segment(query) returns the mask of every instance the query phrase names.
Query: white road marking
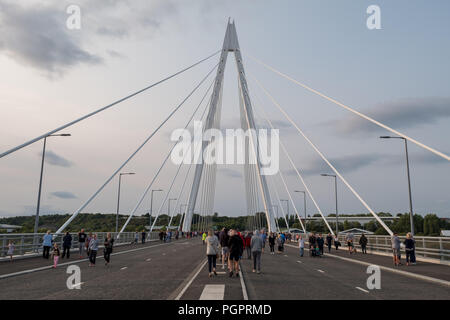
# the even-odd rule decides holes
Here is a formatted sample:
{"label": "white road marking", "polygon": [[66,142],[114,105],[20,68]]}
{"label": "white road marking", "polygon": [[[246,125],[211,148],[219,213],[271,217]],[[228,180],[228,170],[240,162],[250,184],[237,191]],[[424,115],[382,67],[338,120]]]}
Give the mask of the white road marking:
{"label": "white road marking", "polygon": [[304,263],[301,261],[296,261],[299,263]]}
{"label": "white road marking", "polygon": [[147,261],[147,262],[151,260],[151,258],[149,258],[145,260]]}
{"label": "white road marking", "polygon": [[[399,274],[408,277],[414,278],[425,281],[435,283],[449,287],[450,287],[450,281],[448,281],[423,275],[417,274],[410,272],[399,270],[379,265],[380,269]],[[352,259],[339,256],[333,254],[325,253],[324,252],[324,256],[332,257],[338,259],[359,264],[366,266],[374,265],[372,264],[374,263],[369,263],[355,259]],[[287,246],[293,247],[294,248],[298,248],[295,246],[287,244]],[[305,249],[308,250],[310,249]]]}
{"label": "white road marking", "polygon": [[319,272],[324,273],[325,271],[318,269],[316,270]]}
{"label": "white road marking", "polygon": [[222,271],[218,271],[215,273],[220,274],[226,274],[226,272]]}
{"label": "white road marking", "polygon": [[241,267],[239,272],[240,276],[240,281],[242,289],[243,296],[244,300],[248,300],[248,296],[247,291],[243,277],[243,272],[242,274]]}
{"label": "white road marking", "polygon": [[206,259],[200,266],[196,273],[193,276],[181,291],[177,296],[175,299],[176,300],[180,300],[181,296],[182,297],[186,290],[187,290],[194,280],[202,270],[205,265],[206,265],[207,261]]}
{"label": "white road marking", "polygon": [[284,256],[287,257],[289,256],[285,254]]}
{"label": "white road marking", "polygon": [[366,290],[359,287],[354,287],[357,289],[366,293],[368,293],[370,292]]}
{"label": "white road marking", "polygon": [[119,270],[123,270],[127,269],[127,267],[123,267]]}
{"label": "white road marking", "polygon": [[224,298],[225,285],[223,284],[217,284],[215,285],[205,285],[205,286],[199,299],[200,300],[223,300]]}

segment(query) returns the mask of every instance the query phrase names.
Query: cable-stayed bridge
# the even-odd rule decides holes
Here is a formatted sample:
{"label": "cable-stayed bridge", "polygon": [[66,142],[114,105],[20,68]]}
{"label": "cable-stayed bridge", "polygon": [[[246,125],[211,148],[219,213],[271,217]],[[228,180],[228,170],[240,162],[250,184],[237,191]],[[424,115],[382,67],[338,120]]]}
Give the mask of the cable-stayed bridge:
{"label": "cable-stayed bridge", "polygon": [[[126,221],[114,235],[118,243],[128,236],[126,228],[146,199],[153,194],[156,182],[162,171],[179,152],[183,151],[176,172],[170,179],[169,189],[163,191],[164,198],[151,225],[147,240],[152,240],[153,232],[164,209],[171,206],[171,201],[176,201],[173,208],[180,208],[182,216],[176,227],[180,233],[210,230],[213,226],[210,218],[213,213],[216,184],[217,160],[224,146],[219,136],[221,119],[224,73],[229,54],[233,54],[238,73],[237,86],[239,98],[240,128],[243,135],[241,148],[238,146],[236,154],[244,168],[245,196],[249,217],[247,230],[264,229],[269,232],[280,232],[279,219],[284,219],[288,229],[289,212],[285,212],[283,201],[291,208],[304,234],[308,233],[300,210],[296,206],[292,192],[281,170],[270,171],[270,166],[274,164],[267,161],[268,148],[279,145],[281,152],[269,160],[277,162],[278,157],[285,159],[303,187],[304,197],[311,200],[332,237],[338,234],[326,218],[302,171],[297,165],[265,108],[262,97],[256,94],[257,88],[317,154],[333,173],[335,181],[339,180],[385,230],[390,236],[394,235],[383,219],[378,216],[371,206],[317,145],[302,129],[299,121],[289,114],[274,95],[252,74],[247,75],[244,62],[247,58],[284,79],[381,128],[408,142],[450,162],[450,156],[370,117],[316,89],[312,88],[252,56],[241,51],[235,24],[229,20],[221,49],[189,66],[122,98],[0,154],[1,158],[41,140],[53,135],[57,135],[65,129],[109,109],[116,108],[122,103],[202,64],[217,59],[215,65],[193,85],[191,90],[165,117],[124,161],[99,184],[54,234],[55,238],[61,236],[75,219],[111,182],[144,147],[152,148],[152,139],[185,105],[198,90],[206,90],[185,124],[184,131],[193,126],[201,132],[213,133],[208,139],[180,139],[170,147],[155,174],[142,191]],[[421,298],[417,290],[425,287],[437,297],[449,298],[449,266],[424,261],[420,267],[406,271],[392,270],[390,258],[382,255],[360,255],[348,257],[342,249],[317,259],[299,258],[296,241],[286,246],[286,250],[278,255],[263,254],[263,261],[267,275],[263,279],[252,273],[251,265],[243,260],[240,281],[228,279],[225,271],[219,270],[223,278],[205,279],[197,275],[205,268],[205,249],[197,237],[165,243],[151,241],[130,250],[125,244],[119,247],[113,258],[118,264],[107,271],[114,274],[115,288],[99,279],[98,270],[83,270],[82,286],[90,288],[90,294],[106,298],[192,299],[217,297],[233,299],[267,299],[266,286],[279,291],[279,299],[335,298],[338,293],[348,298],[377,299],[401,298],[400,292],[411,298]],[[3,285],[8,288],[20,278],[26,286],[39,287],[38,277],[52,277],[50,269],[38,258],[22,259],[13,265],[5,263],[0,264]],[[65,291],[56,289],[65,286],[66,275],[58,271],[55,281],[43,295],[48,298],[81,298],[76,290]],[[372,291],[365,286],[368,275],[365,271],[369,265],[380,265],[386,286],[382,291]],[[9,296],[36,298],[34,289],[22,296],[18,293],[25,288],[19,285],[8,291]],[[154,274],[146,276],[144,271],[153,263],[164,266]],[[166,228],[174,227],[175,210],[168,209],[170,220]],[[259,133],[260,129],[271,129],[270,139]],[[282,291],[288,280],[292,285],[292,290]],[[183,165],[189,166],[184,176],[179,176]],[[67,264],[82,264],[82,260],[71,259]],[[283,189],[277,190],[275,179],[282,182]],[[146,287],[137,294],[133,288],[141,285]],[[448,248],[439,248],[441,254],[448,256]],[[174,185],[182,185],[178,194],[174,192]],[[195,213],[200,216],[200,220],[192,221]],[[288,199],[281,199],[280,192],[287,195]],[[195,116],[202,121],[195,126]],[[311,287],[328,289],[306,289]]]}

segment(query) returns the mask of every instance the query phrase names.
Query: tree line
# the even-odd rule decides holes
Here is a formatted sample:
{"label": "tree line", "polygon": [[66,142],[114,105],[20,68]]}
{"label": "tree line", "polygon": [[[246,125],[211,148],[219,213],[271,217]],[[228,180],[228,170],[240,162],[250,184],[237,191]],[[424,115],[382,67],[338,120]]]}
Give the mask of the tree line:
{"label": "tree line", "polygon": [[[208,228],[219,229],[225,228],[243,230],[266,227],[265,213],[261,212],[253,216],[239,216],[235,217],[221,216],[217,212],[212,215],[204,217],[194,213],[192,221],[192,229]],[[83,228],[88,231],[106,232],[115,230],[116,220],[116,214],[82,213],[77,216],[67,228],[66,231],[75,232]],[[415,213],[414,218],[415,234],[419,236],[439,236],[441,231],[450,229],[450,223],[434,214],[420,215]],[[373,220],[364,224],[347,221],[344,217],[371,216],[371,214],[349,215],[341,214],[339,218],[339,230],[344,230],[352,228],[358,228],[367,230],[379,235],[387,235],[386,231],[377,221]],[[69,218],[69,214],[41,215],[38,231],[43,233],[48,230],[55,231]],[[0,224],[22,225],[22,228],[13,232],[20,233],[33,233],[35,216],[18,216],[12,217],[0,218]],[[391,230],[400,234],[405,234],[410,231],[409,213],[397,214],[398,219],[385,222]],[[150,220],[149,213],[132,218],[124,231],[128,232],[141,231],[149,226]],[[323,221],[308,221],[306,225],[307,231],[323,232],[327,234],[328,230]],[[166,228],[171,218],[167,214],[163,214],[158,217],[155,226]],[[302,229],[296,217],[291,216],[288,222],[290,227]],[[171,226],[179,226],[181,219],[181,215],[177,214],[172,220]],[[119,215],[119,231],[127,219],[128,215]],[[280,228],[286,228],[286,222],[284,218],[278,218],[277,223]],[[379,216],[393,216],[389,213],[379,212]],[[335,223],[329,221],[331,228],[335,231]],[[321,216],[314,213],[313,217]],[[154,223],[154,216],[150,222]],[[329,217],[336,216],[330,213]],[[7,230],[0,230],[1,233]]]}

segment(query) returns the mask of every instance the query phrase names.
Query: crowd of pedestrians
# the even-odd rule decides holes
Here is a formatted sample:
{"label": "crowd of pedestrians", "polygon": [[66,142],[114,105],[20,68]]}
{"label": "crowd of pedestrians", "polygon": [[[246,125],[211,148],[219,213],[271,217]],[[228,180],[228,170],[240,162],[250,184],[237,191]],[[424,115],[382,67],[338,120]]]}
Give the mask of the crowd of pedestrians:
{"label": "crowd of pedestrians", "polygon": [[[268,233],[264,230],[256,230],[242,233],[238,230],[224,228],[220,231],[200,232],[196,231],[186,232],[166,230],[160,230],[159,235],[160,242],[170,242],[173,236],[177,241],[180,237],[188,239],[199,236],[206,247],[208,262],[209,276],[217,275],[216,267],[218,261],[222,263],[222,269],[227,268],[229,277],[239,277],[240,268],[239,263],[245,254],[247,259],[252,259],[253,265],[252,271],[261,274],[261,257],[264,251],[267,240],[271,255],[284,253],[284,244],[293,241],[298,242],[299,256],[303,257],[308,244],[309,255],[314,257],[324,255],[324,246],[326,246],[329,254],[334,244],[336,252],[341,245],[339,238],[329,233],[325,236],[312,232],[307,236],[303,234],[278,233],[272,232]],[[70,258],[73,239],[72,235],[67,231],[62,238],[62,249],[54,240],[50,230],[43,236],[42,253],[44,259],[52,259],[54,269],[58,265],[59,259]],[[407,266],[416,264],[415,249],[415,241],[411,233],[407,233],[406,238],[402,243],[396,232],[391,238],[391,245],[393,256],[393,263],[396,267],[401,265],[401,251],[405,250]],[[97,234],[91,232],[87,234],[82,228],[77,235],[79,258],[88,257],[90,267],[95,266],[97,254],[100,245]],[[108,232],[103,243],[103,254],[105,265],[109,265],[114,244],[114,239]],[[356,254],[354,234],[350,232],[345,235],[345,240],[349,254]],[[368,237],[361,233],[358,243],[362,254],[367,254]],[[6,254],[12,263],[15,247],[15,242],[11,239],[8,243],[8,249]],[[141,243],[144,244],[148,234],[144,230],[140,233]],[[139,233],[137,230],[132,244],[137,244],[139,240]]]}

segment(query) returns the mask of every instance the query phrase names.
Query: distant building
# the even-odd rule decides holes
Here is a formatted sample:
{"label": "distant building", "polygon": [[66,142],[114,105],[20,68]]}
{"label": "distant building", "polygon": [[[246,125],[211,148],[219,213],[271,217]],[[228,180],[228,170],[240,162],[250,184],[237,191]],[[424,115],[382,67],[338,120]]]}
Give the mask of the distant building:
{"label": "distant building", "polygon": [[441,230],[441,236],[446,237],[450,237],[450,230]]}
{"label": "distant building", "polygon": [[4,224],[0,224],[0,229],[6,229],[6,232],[9,233],[14,231],[14,230],[22,228],[22,226],[12,225]]}
{"label": "distant building", "polygon": [[345,231],[340,231],[339,234],[345,234],[352,233],[356,235],[361,234],[366,234],[370,235],[374,234],[374,233],[370,231],[357,228],[350,228],[352,229],[343,230]]}

